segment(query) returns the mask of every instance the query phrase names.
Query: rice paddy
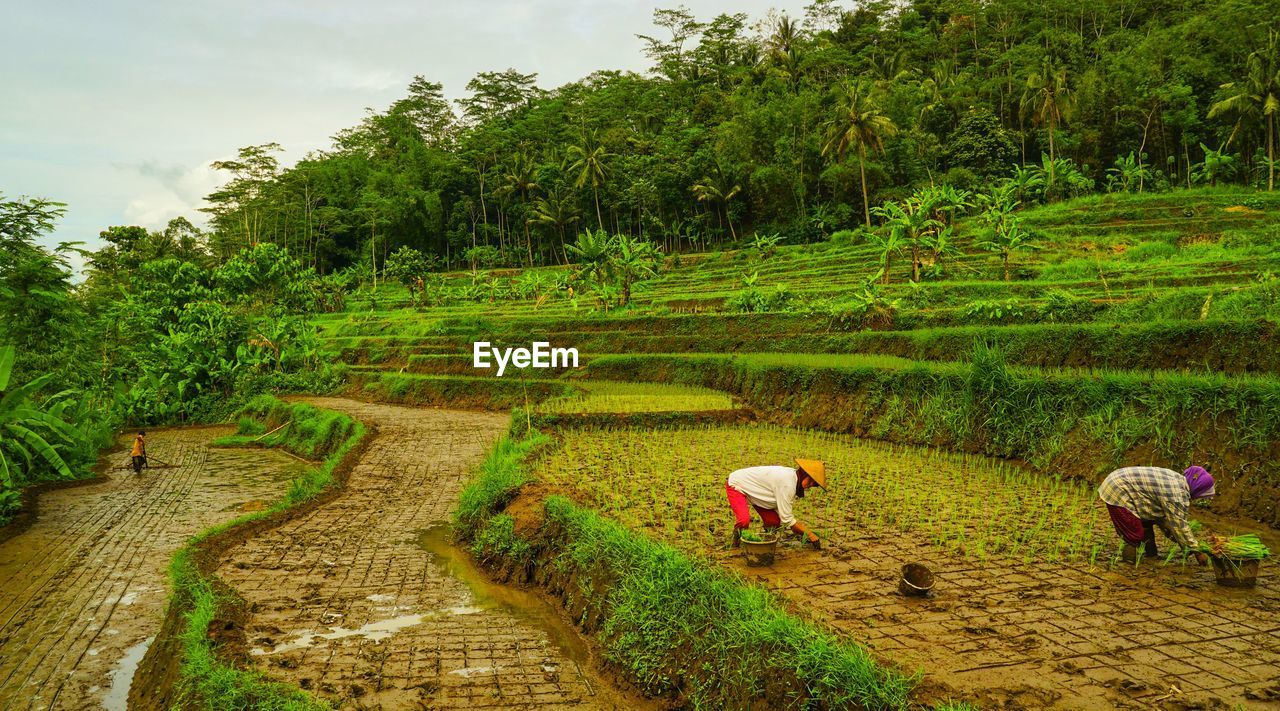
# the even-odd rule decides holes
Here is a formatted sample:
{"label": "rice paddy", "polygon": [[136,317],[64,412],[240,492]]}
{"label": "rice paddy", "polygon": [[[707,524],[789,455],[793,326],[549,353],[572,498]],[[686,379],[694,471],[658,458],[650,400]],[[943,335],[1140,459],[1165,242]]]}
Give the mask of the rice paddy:
{"label": "rice paddy", "polygon": [[726,410],[734,408],[733,399],[726,393],[701,387],[667,384],[612,381],[583,381],[575,381],[572,386],[582,392],[576,394],[546,401],[535,409],[542,413],[631,413]]}
{"label": "rice paddy", "polygon": [[948,552],[980,560],[995,556],[1024,560],[1110,563],[1116,552],[1114,538],[1093,488],[1072,480],[1044,476],[989,458],[859,440],[846,436],[773,426],[692,428],[650,431],[627,429],[563,432],[561,445],[538,462],[535,476],[555,486],[572,490],[602,512],[640,530],[649,532],[695,556],[726,546],[733,525],[722,486],[733,469],[764,464],[790,464],[796,456],[821,459],[827,464],[829,490],[813,492],[796,503],[796,517],[816,527],[825,540],[848,542],[868,532],[895,530],[913,533]]}

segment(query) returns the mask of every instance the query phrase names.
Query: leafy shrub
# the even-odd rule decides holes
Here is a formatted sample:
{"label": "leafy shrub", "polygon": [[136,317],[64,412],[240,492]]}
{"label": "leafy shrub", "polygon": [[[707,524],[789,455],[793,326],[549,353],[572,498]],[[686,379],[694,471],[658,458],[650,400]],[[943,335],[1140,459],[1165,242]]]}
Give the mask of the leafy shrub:
{"label": "leafy shrub", "polygon": [[875,328],[889,328],[893,326],[899,303],[899,299],[891,299],[885,296],[881,285],[877,283],[866,283],[847,300],[828,305],[826,313],[834,327],[844,330]]}
{"label": "leafy shrub", "polygon": [[772,290],[765,290],[753,286],[743,290],[728,298],[725,303],[725,308],[730,311],[746,313],[777,312],[788,310],[795,300],[795,295],[791,293],[785,285],[779,284]]}
{"label": "leafy shrub", "polygon": [[463,255],[465,261],[478,268],[491,268],[500,266],[504,264],[505,258],[502,252],[495,247],[487,245],[468,248]]}
{"label": "leafy shrub", "polygon": [[6,488],[0,485],[0,524],[2,524],[20,509],[21,497],[19,492],[15,489]]}
{"label": "leafy shrub", "polygon": [[13,346],[0,346],[0,491],[16,489],[36,481],[53,478],[70,479],[76,477],[76,468],[91,461],[96,454],[96,441],[77,425],[76,418],[84,411],[74,399],[72,391],[64,391],[42,400],[36,398],[41,389],[55,381],[57,374],[49,373],[20,385],[10,382],[17,353]]}
{"label": "leafy shrub", "polygon": [[1021,320],[1027,311],[1018,299],[1011,298],[1003,300],[979,300],[971,302],[962,310],[962,316],[965,321],[994,323],[1011,322]]}

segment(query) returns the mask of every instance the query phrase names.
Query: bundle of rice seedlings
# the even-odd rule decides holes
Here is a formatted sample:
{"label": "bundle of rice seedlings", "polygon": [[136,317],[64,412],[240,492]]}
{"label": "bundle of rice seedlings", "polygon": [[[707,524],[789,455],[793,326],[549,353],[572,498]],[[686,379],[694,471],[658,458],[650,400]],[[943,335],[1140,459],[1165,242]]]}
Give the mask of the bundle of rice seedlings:
{"label": "bundle of rice seedlings", "polygon": [[1209,535],[1206,541],[1201,542],[1201,550],[1221,558],[1244,559],[1263,559],[1270,555],[1269,549],[1262,543],[1257,534],[1244,534],[1230,537],[1217,535]]}

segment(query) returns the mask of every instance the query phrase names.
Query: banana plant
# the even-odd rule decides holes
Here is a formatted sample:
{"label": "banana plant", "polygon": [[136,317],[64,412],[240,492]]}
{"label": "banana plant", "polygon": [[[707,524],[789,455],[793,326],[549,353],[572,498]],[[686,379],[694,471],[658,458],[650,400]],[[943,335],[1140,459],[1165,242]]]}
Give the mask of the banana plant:
{"label": "banana plant", "polygon": [[10,382],[17,351],[11,346],[0,347],[0,488],[14,488],[39,477],[42,469],[50,470],[63,478],[73,478],[74,474],[66,459],[71,453],[88,449],[91,445],[82,433],[62,418],[72,404],[70,391],[59,392],[38,406],[31,397],[55,377],[52,373],[35,378],[24,385],[11,388]]}

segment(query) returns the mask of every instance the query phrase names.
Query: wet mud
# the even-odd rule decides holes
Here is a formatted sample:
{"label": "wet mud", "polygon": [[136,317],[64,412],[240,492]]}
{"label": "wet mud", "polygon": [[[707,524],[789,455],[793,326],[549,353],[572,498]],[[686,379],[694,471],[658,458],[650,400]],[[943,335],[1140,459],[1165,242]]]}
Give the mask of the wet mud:
{"label": "wet mud", "polygon": [[630,708],[634,706],[594,672],[584,643],[542,602],[527,594],[490,584],[447,539],[447,525],[463,484],[507,426],[507,415],[408,408],[318,397],[310,403],[346,412],[378,429],[351,471],[345,491],[332,500],[253,537],[226,552],[217,573],[247,604],[244,637],[252,663],[272,678],[301,687],[342,709],[464,708]]}
{"label": "wet mud", "polygon": [[23,531],[0,544],[0,709],[124,709],[137,665],[161,625],[169,594],[166,571],[172,556],[188,537],[282,495],[301,464],[279,453],[210,448],[209,440],[232,431],[228,428],[184,428],[153,432],[149,438],[150,453],[174,466],[146,470],[139,476],[121,466],[129,459],[122,446],[106,454],[100,466],[106,478],[93,484],[41,492],[38,516]]}
{"label": "wet mud", "polygon": [[[792,541],[781,545],[773,567],[747,567],[741,555],[725,550],[712,553],[714,560],[781,593],[799,614],[809,615],[873,649],[881,658],[924,673],[922,700],[952,697],[977,700],[983,708],[1140,709],[1272,709],[1280,707],[1280,578],[1274,558],[1265,562],[1256,588],[1244,590],[1218,587],[1211,567],[1153,562],[1115,567],[1007,559],[970,560],[944,553],[929,543],[899,532],[858,530],[831,520],[816,520],[832,534],[824,551],[814,552]],[[933,572],[936,584],[928,597],[904,596],[899,587],[903,564],[922,563]]]}

